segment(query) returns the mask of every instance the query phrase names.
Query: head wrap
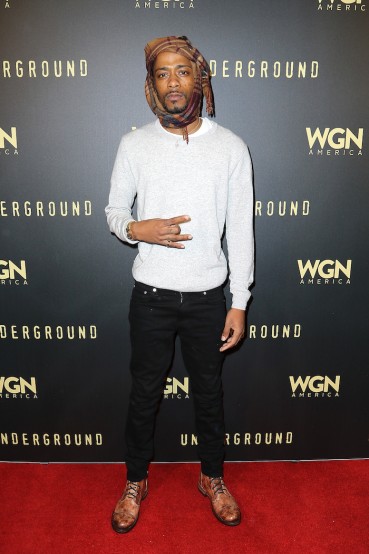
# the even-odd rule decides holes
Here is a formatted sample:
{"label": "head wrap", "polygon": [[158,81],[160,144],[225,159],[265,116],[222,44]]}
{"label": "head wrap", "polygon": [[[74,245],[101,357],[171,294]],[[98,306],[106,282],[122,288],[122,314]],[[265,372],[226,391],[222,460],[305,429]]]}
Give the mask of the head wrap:
{"label": "head wrap", "polygon": [[[145,85],[145,92],[147,101],[154,114],[157,115],[161,123],[165,127],[183,129],[183,138],[188,141],[188,137],[187,126],[194,122],[200,115],[202,97],[204,94],[206,101],[206,110],[209,115],[214,115],[213,95],[210,80],[210,69],[208,64],[201,54],[191,43],[186,36],[168,36],[170,37],[157,38],[148,43],[145,47],[146,63],[147,73]],[[176,53],[186,57],[191,63],[194,72],[195,82],[192,95],[187,106],[182,112],[175,114],[168,113],[158,98],[154,83],[154,74],[153,69],[156,57],[163,51],[167,51]]]}

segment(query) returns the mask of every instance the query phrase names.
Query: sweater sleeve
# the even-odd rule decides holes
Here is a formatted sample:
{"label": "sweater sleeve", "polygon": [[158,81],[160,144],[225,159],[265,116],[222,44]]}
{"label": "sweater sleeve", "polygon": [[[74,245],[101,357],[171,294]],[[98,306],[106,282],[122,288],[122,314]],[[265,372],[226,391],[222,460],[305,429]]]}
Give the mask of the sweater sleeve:
{"label": "sweater sleeve", "polygon": [[251,294],[249,289],[254,279],[254,244],[253,221],[253,192],[251,159],[246,147],[230,175],[226,221],[226,235],[230,276],[230,289],[232,296],[232,308],[245,309]]}
{"label": "sweater sleeve", "polygon": [[120,239],[131,244],[135,244],[139,241],[133,241],[127,238],[126,233],[126,228],[129,221],[133,221],[132,212],[132,208],[136,194],[136,189],[135,180],[130,167],[127,153],[124,148],[124,137],[119,146],[111,178],[111,183],[108,206],[105,209],[108,225],[111,231]]}

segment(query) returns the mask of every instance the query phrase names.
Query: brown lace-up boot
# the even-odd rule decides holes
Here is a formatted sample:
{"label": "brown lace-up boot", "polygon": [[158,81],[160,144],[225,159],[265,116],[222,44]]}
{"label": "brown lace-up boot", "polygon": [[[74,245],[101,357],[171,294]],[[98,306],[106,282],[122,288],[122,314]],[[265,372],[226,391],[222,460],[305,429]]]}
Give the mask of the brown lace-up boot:
{"label": "brown lace-up boot", "polygon": [[118,502],[112,515],[111,523],[114,530],[119,533],[126,533],[132,529],[136,523],[139,515],[140,503],[148,494],[147,478],[138,482],[127,481],[125,489],[122,496]]}
{"label": "brown lace-up boot", "polygon": [[241,520],[241,513],[236,501],[230,493],[225,485],[222,477],[213,477],[211,478],[200,473],[200,476],[198,484],[198,488],[201,493],[209,498],[211,502],[212,510],[216,518],[222,523],[229,526],[235,526],[239,524]]}

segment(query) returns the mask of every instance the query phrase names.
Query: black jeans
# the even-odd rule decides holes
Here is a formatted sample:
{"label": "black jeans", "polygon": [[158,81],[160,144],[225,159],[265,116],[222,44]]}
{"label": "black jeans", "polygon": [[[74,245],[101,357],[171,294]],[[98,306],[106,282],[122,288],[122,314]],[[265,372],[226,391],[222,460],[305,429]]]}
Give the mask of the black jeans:
{"label": "black jeans", "polygon": [[146,477],[149,463],[154,454],[154,433],[156,416],[173,354],[176,334],[180,337],[182,354],[189,376],[195,409],[196,427],[198,438],[198,449],[202,472],[210,477],[223,476],[224,442],[224,434],[223,397],[221,375],[224,353],[218,352],[221,345],[220,337],[225,323],[226,310],[224,295],[221,287],[207,291],[185,293],[154,288],[137,282],[132,293],[129,318],[131,327],[132,358],[131,363],[132,384],[125,435],[127,452],[126,458],[127,478],[132,481],[140,481]]}

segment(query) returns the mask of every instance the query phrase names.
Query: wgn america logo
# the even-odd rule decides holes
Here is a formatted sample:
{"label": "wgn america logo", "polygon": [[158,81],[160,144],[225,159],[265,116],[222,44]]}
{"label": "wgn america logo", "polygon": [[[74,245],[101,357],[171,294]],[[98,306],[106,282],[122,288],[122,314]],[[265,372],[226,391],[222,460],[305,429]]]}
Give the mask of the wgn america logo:
{"label": "wgn america logo", "polygon": [[176,8],[180,9],[193,8],[195,7],[195,0],[138,0],[134,0],[135,8],[154,9],[171,9]]}
{"label": "wgn america logo", "polygon": [[37,388],[36,381],[35,377],[30,377],[28,381],[22,377],[8,376],[10,377],[0,376],[0,399],[38,399],[37,392]]}
{"label": "wgn america logo", "polygon": [[15,126],[10,128],[10,134],[6,132],[3,128],[0,127],[0,155],[18,155],[17,131]]}
{"label": "wgn america logo", "polygon": [[20,260],[20,265],[16,265],[13,261],[9,260],[0,260],[0,285],[28,285],[26,264],[25,260]]}
{"label": "wgn america logo", "polygon": [[319,285],[324,284],[343,284],[347,285],[351,284],[351,276],[352,260],[346,260],[345,264],[340,262],[339,260],[315,260],[313,263],[310,259],[305,262],[301,260],[297,260],[300,276],[300,284],[304,285],[306,284],[310,285],[317,284]]}
{"label": "wgn america logo", "polygon": [[172,378],[168,377],[166,381],[166,386],[163,392],[164,399],[189,399],[189,378],[185,377],[182,382],[174,377]]}
{"label": "wgn america logo", "polygon": [[[311,128],[306,128],[306,132],[309,146],[309,155],[346,156],[362,155],[363,139],[363,128],[359,128],[356,134],[348,128],[332,128],[334,129],[326,128],[322,131],[318,127],[313,132]],[[316,145],[318,148],[314,149]]]}
{"label": "wgn america logo", "polygon": [[357,12],[362,13],[366,11],[366,6],[362,2],[362,0],[318,0],[317,11],[326,11],[330,12],[337,11],[342,11],[346,13],[348,12],[352,13],[353,12]]}
{"label": "wgn america logo", "polygon": [[291,398],[303,398],[332,397],[339,397],[340,383],[340,376],[336,374],[334,380],[327,376],[318,375],[314,376],[299,376],[296,378],[293,376],[289,376],[290,384],[292,393]]}

